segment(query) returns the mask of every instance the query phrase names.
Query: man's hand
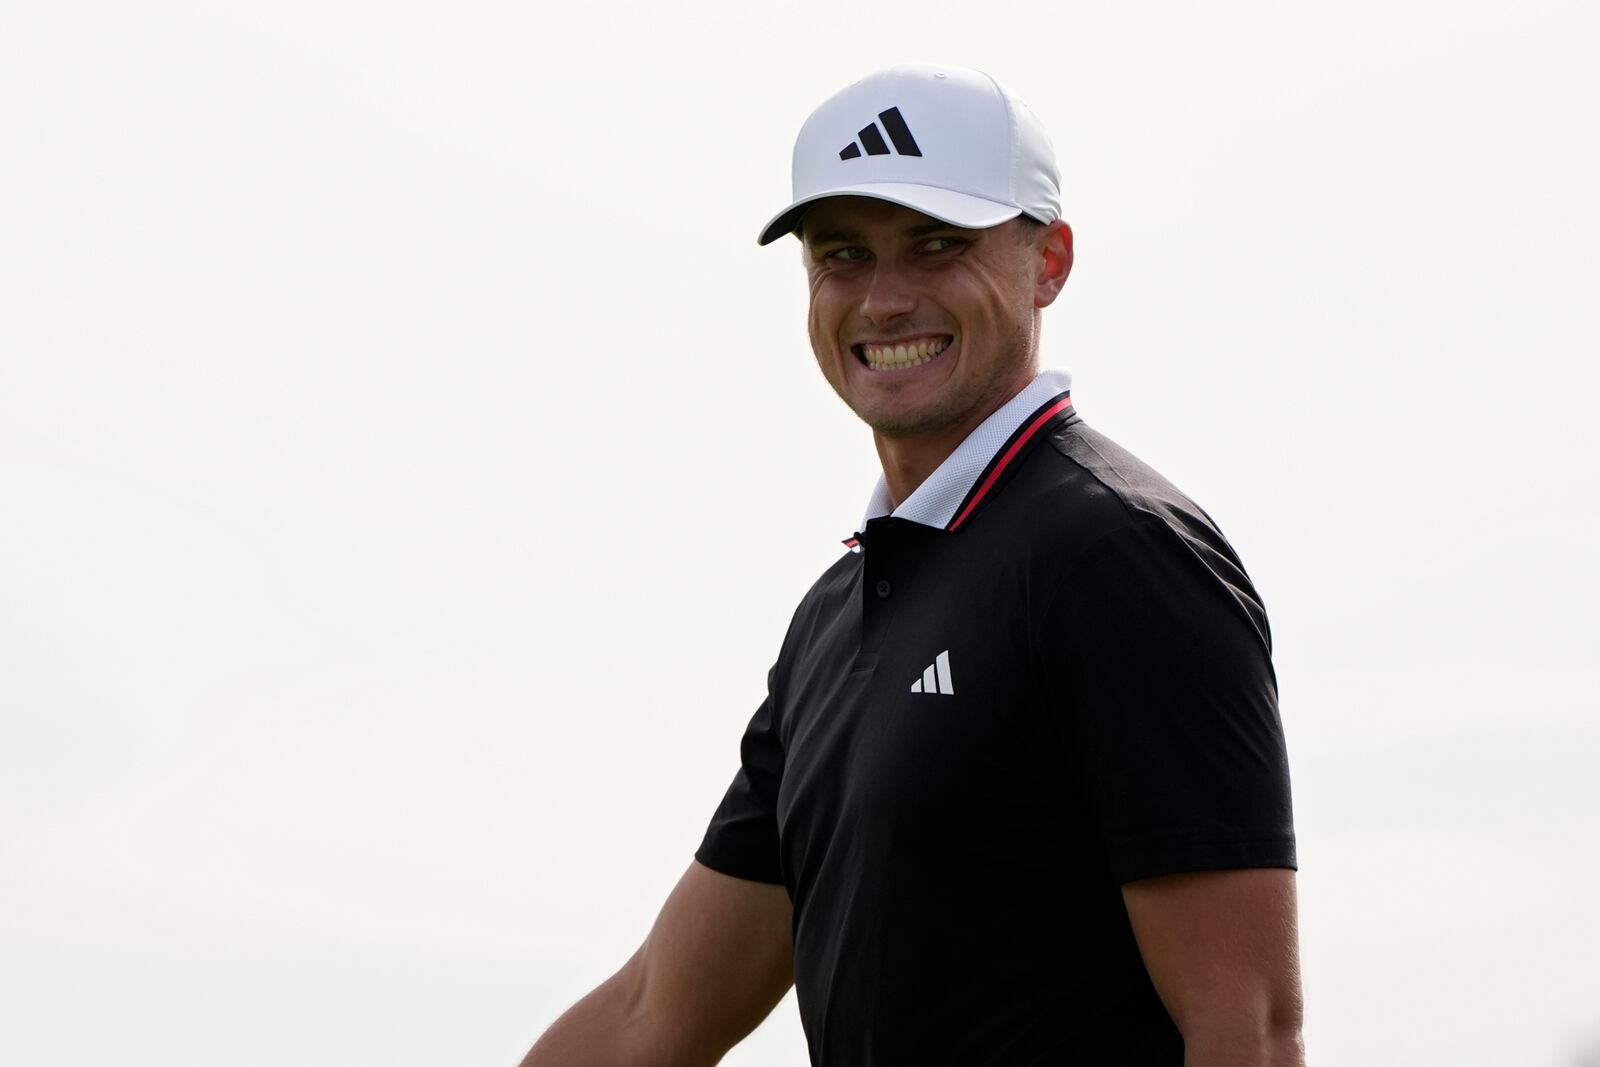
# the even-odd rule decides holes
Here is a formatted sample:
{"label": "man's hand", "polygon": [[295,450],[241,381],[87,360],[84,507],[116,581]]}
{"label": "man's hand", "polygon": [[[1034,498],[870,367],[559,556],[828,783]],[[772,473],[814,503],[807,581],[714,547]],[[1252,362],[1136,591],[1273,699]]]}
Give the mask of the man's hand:
{"label": "man's hand", "polygon": [[529,1052],[521,1067],[694,1067],[714,1064],[763,1020],[793,984],[791,904],[784,886],[733,878],[693,861],[665,903],[644,944],[620,970],[559,1018]]}
{"label": "man's hand", "polygon": [[1122,887],[1125,903],[1144,963],[1163,1002],[1184,1037],[1186,1067],[1303,1067],[1302,1012],[1294,871],[1285,869],[1245,869],[1180,874],[1133,881]]}

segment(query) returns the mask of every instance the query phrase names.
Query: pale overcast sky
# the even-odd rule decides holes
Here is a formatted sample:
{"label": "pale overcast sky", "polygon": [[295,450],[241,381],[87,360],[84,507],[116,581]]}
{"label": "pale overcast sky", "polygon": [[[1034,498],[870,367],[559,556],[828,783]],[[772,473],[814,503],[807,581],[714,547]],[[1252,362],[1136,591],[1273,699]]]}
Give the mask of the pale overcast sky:
{"label": "pale overcast sky", "polygon": [[[1078,251],[1071,283],[1045,318],[1045,364],[1071,370],[1077,410],[1201,502],[1241,554],[1268,608],[1295,787],[1308,1045],[1315,1064],[1571,1065],[1600,1041],[1596,635],[1596,290],[1600,14],[1590,2],[701,4],[111,3],[11,0],[0,17],[0,1063],[24,1065],[513,1065],[544,1026],[631,954],[689,859],[737,763],[739,739],[795,602],[855,526],[876,472],[869,436],[822,383],[807,347],[797,245],[755,246],[757,228],[787,201],[791,139],[814,104],[870,69],[916,59],[981,67],[1016,89],[1053,132]],[[726,1064],[803,1067],[806,1051],[791,995]]]}

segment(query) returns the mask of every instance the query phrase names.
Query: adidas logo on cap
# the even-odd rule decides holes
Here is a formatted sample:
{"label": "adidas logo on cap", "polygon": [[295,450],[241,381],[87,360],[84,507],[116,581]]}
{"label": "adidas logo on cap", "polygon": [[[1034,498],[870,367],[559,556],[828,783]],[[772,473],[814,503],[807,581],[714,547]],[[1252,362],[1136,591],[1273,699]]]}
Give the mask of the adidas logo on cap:
{"label": "adidas logo on cap", "polygon": [[[921,150],[897,106],[878,113],[878,117],[893,143],[895,152],[908,156],[922,156]],[[839,159],[846,160],[861,157],[863,145],[868,155],[882,155],[891,154],[876,124],[870,123],[858,132],[860,143],[852,142],[839,152]]]}

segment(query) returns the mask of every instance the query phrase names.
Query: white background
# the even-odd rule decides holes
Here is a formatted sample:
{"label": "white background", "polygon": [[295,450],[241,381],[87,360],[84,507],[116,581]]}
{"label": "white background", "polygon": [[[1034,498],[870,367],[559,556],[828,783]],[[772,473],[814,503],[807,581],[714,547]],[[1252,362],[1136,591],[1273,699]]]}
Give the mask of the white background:
{"label": "white background", "polygon": [[[0,18],[0,1063],[513,1065],[546,1024],[627,958],[701,840],[794,603],[854,527],[876,471],[869,438],[817,375],[804,337],[804,284],[793,241],[758,249],[757,228],[786,201],[791,138],[815,103],[871,68],[924,58],[987,68],[1029,101],[1057,142],[1078,264],[1045,325],[1046,364],[1071,369],[1078,411],[1203,503],[1244,558],[1270,612],[1296,792],[1308,1044],[1314,1064],[1575,1065],[1600,1039],[1595,679],[1597,290],[1596,7],[1587,3],[594,5],[552,13],[529,4],[9,2]],[[792,997],[725,1063],[785,1067],[807,1062]]]}

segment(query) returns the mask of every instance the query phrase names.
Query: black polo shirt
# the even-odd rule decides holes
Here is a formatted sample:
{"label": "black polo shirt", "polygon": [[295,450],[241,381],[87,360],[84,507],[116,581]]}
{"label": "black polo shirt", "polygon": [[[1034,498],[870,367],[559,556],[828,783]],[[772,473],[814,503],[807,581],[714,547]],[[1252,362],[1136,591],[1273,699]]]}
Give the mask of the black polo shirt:
{"label": "black polo shirt", "polygon": [[1182,1040],[1151,985],[1132,933],[1119,887],[1137,878],[1204,869],[1296,866],[1288,774],[1265,611],[1239,558],[1207,513],[1147,465],[1086,424],[1074,411],[1063,372],[1046,372],[983,425],[895,514],[872,516],[799,604],[741,746],[742,763],[695,856],[703,865],[740,878],[784,884],[792,898],[796,996],[813,1063],[825,1067],[1182,1064]]}

